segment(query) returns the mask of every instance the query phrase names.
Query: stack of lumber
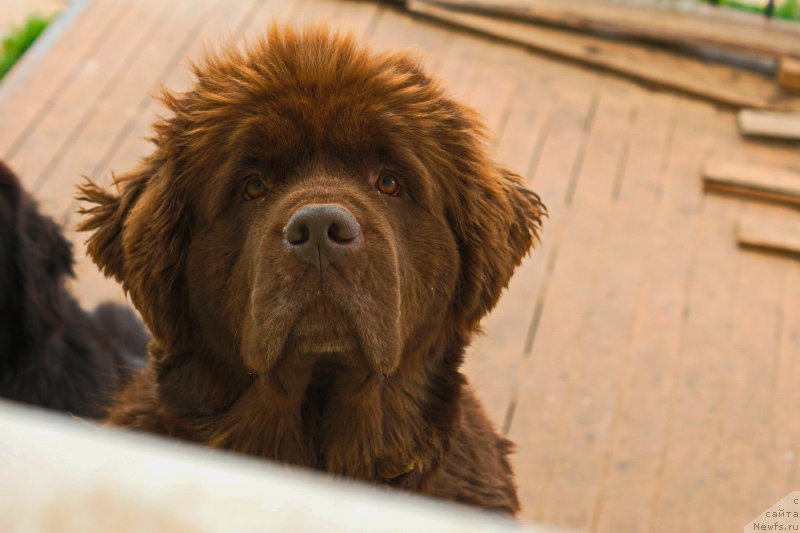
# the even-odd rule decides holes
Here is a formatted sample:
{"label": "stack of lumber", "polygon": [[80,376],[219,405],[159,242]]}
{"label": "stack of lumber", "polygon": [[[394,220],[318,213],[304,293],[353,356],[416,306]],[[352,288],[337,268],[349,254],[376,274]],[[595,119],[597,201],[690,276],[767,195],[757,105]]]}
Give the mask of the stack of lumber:
{"label": "stack of lumber", "polygon": [[[800,208],[800,173],[782,168],[735,163],[724,160],[713,160],[707,163],[704,172],[704,185],[706,190],[735,195],[753,200],[773,202]],[[736,233],[737,242],[744,247],[800,256],[800,216],[792,217],[783,217],[768,220],[752,217],[745,218],[739,221]]]}
{"label": "stack of lumber", "polygon": [[[411,12],[462,28],[597,68],[609,70],[642,82],[675,90],[731,107],[788,112],[800,110],[800,94],[789,90],[800,76],[795,70],[800,53],[800,26],[759,17],[733,19],[705,14],[610,3],[596,0],[576,2],[569,0],[408,0],[405,7]],[[780,63],[780,80],[786,80],[787,87],[780,86],[773,77]],[[708,57],[722,58],[726,62],[711,62]]]}

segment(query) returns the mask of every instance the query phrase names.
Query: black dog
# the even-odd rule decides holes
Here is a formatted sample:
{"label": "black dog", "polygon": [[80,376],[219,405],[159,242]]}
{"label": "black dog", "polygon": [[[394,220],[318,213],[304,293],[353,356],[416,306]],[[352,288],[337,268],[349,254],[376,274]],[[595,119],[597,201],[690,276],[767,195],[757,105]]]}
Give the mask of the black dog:
{"label": "black dog", "polygon": [[84,312],[65,288],[66,277],[74,275],[71,246],[56,223],[39,212],[36,204],[10,169],[0,161],[0,397],[67,412],[84,417],[101,417],[115,394],[128,380],[133,370],[144,366],[146,347],[149,337],[137,315],[129,308],[115,304],[102,304],[91,314]]}

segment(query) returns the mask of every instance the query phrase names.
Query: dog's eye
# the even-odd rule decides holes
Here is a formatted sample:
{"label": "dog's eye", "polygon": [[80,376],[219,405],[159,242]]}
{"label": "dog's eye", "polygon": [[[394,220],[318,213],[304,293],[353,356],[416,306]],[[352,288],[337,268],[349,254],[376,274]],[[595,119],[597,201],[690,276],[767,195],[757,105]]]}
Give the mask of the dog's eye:
{"label": "dog's eye", "polygon": [[267,186],[259,174],[251,174],[246,178],[244,194],[246,198],[251,200],[259,198],[265,195],[267,191]]}
{"label": "dog's eye", "polygon": [[400,187],[400,182],[394,175],[386,171],[382,171],[375,183],[377,189],[380,193],[393,196],[398,194]]}

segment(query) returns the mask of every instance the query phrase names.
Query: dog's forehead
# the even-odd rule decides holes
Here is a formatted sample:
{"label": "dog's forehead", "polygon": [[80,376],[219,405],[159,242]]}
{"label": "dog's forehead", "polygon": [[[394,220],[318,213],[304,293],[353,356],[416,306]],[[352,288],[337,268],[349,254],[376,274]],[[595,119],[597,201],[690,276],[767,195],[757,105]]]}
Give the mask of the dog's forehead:
{"label": "dog's forehead", "polygon": [[246,127],[242,129],[253,140],[260,140],[276,151],[299,145],[311,146],[315,148],[337,146],[344,150],[379,149],[399,138],[427,139],[429,145],[436,142],[435,125],[427,123],[426,117],[430,112],[420,111],[405,102],[393,100],[385,95],[391,90],[377,87],[359,92],[358,86],[348,85],[345,79],[339,83],[328,83],[320,79],[318,84],[296,85],[289,90],[267,88],[254,101],[244,120]]}
{"label": "dog's forehead", "polygon": [[217,58],[197,70],[198,82],[192,96],[195,101],[188,114],[196,132],[221,130],[228,134],[246,133],[264,139],[277,152],[300,143],[322,145],[354,145],[377,144],[391,134],[435,142],[456,111],[437,84],[424,72],[414,59],[404,53],[376,54],[345,37],[312,31],[302,34],[270,34],[268,40],[238,56]]}
{"label": "dog's forehead", "polygon": [[221,190],[240,178],[250,161],[271,171],[282,166],[277,174],[289,175],[302,163],[321,156],[347,164],[350,171],[360,166],[361,170],[397,164],[421,183],[427,196],[453,200],[482,163],[484,151],[482,126],[474,113],[450,99],[437,83],[427,76],[413,59],[403,54],[374,54],[341,37],[313,34],[272,35],[260,46],[241,54],[221,57],[198,68],[198,83],[188,97],[173,106],[176,111],[175,130],[180,132],[186,176],[223,178],[205,181],[218,183]]}

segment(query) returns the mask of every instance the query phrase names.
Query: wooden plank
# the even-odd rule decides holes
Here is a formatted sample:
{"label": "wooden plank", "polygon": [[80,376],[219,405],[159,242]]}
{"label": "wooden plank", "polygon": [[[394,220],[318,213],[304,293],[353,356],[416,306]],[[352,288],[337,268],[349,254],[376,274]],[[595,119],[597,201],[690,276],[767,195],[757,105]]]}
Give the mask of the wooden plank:
{"label": "wooden plank", "polygon": [[[379,4],[370,2],[362,2],[354,0],[338,0],[339,6],[339,10],[333,22],[333,26],[339,31],[350,33],[359,40],[364,40],[371,36],[381,17],[383,10]],[[263,34],[266,24],[256,25],[251,29],[258,34]]]}
{"label": "wooden plank", "polygon": [[732,162],[726,159],[714,159],[707,164],[703,172],[704,187],[708,190],[745,196],[750,198],[771,201],[793,205],[800,205],[800,174],[791,171],[783,168],[763,166]]}
{"label": "wooden plank", "polygon": [[[210,12],[215,0],[180,0],[173,3],[175,8],[159,17],[157,25],[148,35],[146,41],[138,49],[135,56],[128,61],[122,57],[118,58],[115,68],[124,67],[122,75],[110,82],[103,96],[102,105],[90,106],[69,136],[60,143],[59,149],[49,156],[48,164],[40,171],[43,178],[33,189],[39,199],[55,213],[67,215],[66,209],[74,204],[74,185],[81,175],[90,173],[97,163],[98,154],[105,154],[116,137],[115,133],[124,126],[127,120],[136,115],[143,96],[157,90],[162,75],[171,68],[176,54],[194,34],[198,26]],[[64,102],[58,109],[67,106],[69,102]],[[26,152],[32,158],[38,154]]]}
{"label": "wooden plank", "polygon": [[772,479],[766,487],[770,494],[787,494],[800,485],[800,425],[797,415],[800,410],[800,396],[797,392],[800,381],[800,269],[794,264],[789,265],[783,296],[782,321],[779,333],[779,347],[777,351],[774,392],[770,408],[770,427],[768,431],[774,442],[774,449],[768,458],[771,468]]}
{"label": "wooden plank", "polygon": [[800,110],[800,99],[785,96],[780,93],[772,80],[758,74],[722,65],[711,64],[671,53],[654,46],[635,46],[587,35],[527,23],[487,17],[477,14],[455,11],[417,0],[409,0],[408,7],[412,12],[520,45],[592,66],[605,69],[641,81],[669,88],[734,107],[750,107],[759,109]]}
{"label": "wooden plank", "polygon": [[589,303],[579,329],[573,331],[574,356],[569,371],[569,391],[564,401],[559,449],[548,496],[549,516],[553,516],[578,501],[585,510],[585,519],[570,526],[594,530],[605,493],[604,484],[609,465],[609,454],[615,423],[615,410],[628,356],[625,349],[635,318],[636,307],[656,214],[661,200],[660,190],[664,177],[662,166],[668,148],[673,108],[670,94],[659,98],[641,94],[630,118],[630,135],[618,168],[612,192],[612,206],[607,215],[606,230],[601,236],[597,245],[601,251],[595,258],[597,268],[593,285],[581,297]]}
{"label": "wooden plank", "polygon": [[783,31],[780,26],[771,24],[769,20],[754,20],[740,23],[729,21],[714,20],[691,13],[662,9],[584,0],[578,3],[568,0],[535,0],[490,2],[486,0],[432,0],[439,4],[462,8],[467,7],[484,13],[499,14],[527,20],[572,28],[577,30],[603,32],[661,43],[688,46],[706,46],[777,58],[783,55],[800,55],[800,41],[795,33]]}
{"label": "wooden plank", "polygon": [[[731,268],[738,272],[734,290],[733,316],[730,329],[730,344],[724,355],[725,361],[721,403],[714,425],[717,429],[712,441],[715,452],[709,471],[709,478],[715,481],[709,499],[713,504],[713,512],[706,514],[706,521],[710,530],[722,531],[729,530],[746,523],[787,493],[777,494],[768,489],[771,478],[771,458],[776,452],[771,431],[772,421],[771,400],[776,391],[776,375],[782,316],[783,292],[788,268],[796,266],[782,258],[761,254],[740,252]],[[739,211],[749,211],[749,216],[767,215],[776,209],[772,206],[744,204]]]}
{"label": "wooden plank", "polygon": [[545,289],[541,292],[529,332],[530,354],[520,372],[520,386],[509,434],[518,445],[518,476],[527,481],[521,492],[524,499],[533,503],[533,507],[525,510],[525,516],[565,527],[584,529],[590,521],[593,502],[577,500],[564,507],[562,496],[569,490],[568,483],[577,481],[572,476],[560,477],[568,465],[559,460],[564,447],[565,428],[572,373],[581,358],[577,334],[590,312],[591,303],[585,296],[592,291],[598,273],[603,241],[612,207],[613,193],[619,168],[631,130],[630,116],[637,89],[630,87],[613,90],[604,84],[598,87],[589,127],[577,148],[578,154],[568,172],[561,207],[565,220],[551,237],[553,249],[546,266],[552,270]]}
{"label": "wooden plank", "polygon": [[736,234],[737,242],[742,246],[762,249],[796,255],[800,255],[800,218],[777,220],[764,220],[760,218],[749,217],[738,221]]}
{"label": "wooden plank", "polygon": [[[495,309],[481,324],[484,334],[475,338],[468,352],[463,370],[478,393],[491,418],[499,425],[505,424],[517,384],[518,371],[522,362],[526,331],[529,325],[538,286],[529,276],[533,258],[529,256],[519,266]],[[542,135],[553,101],[548,84],[525,69],[526,58],[512,55],[516,61],[503,69],[507,77],[513,77],[519,84],[507,111],[508,117],[497,137],[497,160],[519,174],[525,179],[530,177],[528,173],[531,160]],[[491,100],[492,69],[483,68],[479,94],[486,101]],[[497,117],[494,122],[499,126],[501,117]],[[516,75],[508,71],[515,67]],[[484,102],[478,108],[488,108]],[[539,249],[532,251],[538,257]]]}
{"label": "wooden plank", "polygon": [[759,110],[743,110],[739,112],[738,119],[739,128],[742,134],[750,136],[759,136],[793,140],[800,140],[800,113],[795,113],[775,112]]}
{"label": "wooden plank", "polygon": [[61,91],[54,95],[52,104],[41,118],[10,160],[10,164],[15,168],[34,192],[46,179],[44,171],[50,161],[68,146],[74,136],[78,134],[85,123],[88,113],[100,106],[108,93],[125,70],[128,62],[146,42],[149,34],[158,27],[159,18],[176,7],[174,3],[156,3],[149,1],[133,2],[120,16],[114,31],[89,57],[62,57],[61,61],[77,63],[78,68],[70,81]]}
{"label": "wooden plank", "polygon": [[3,118],[4,127],[0,129],[0,157],[7,160],[12,157],[52,105],[57,95],[63,91],[80,71],[81,61],[92,57],[96,50],[125,18],[118,12],[125,7],[121,2],[106,0],[91,1],[91,8],[86,8],[83,3],[77,2],[70,10],[70,16],[73,10],[77,11],[75,18],[69,17],[64,21],[68,24],[60,28],[57,39],[48,46],[45,53],[38,57],[25,54],[17,65],[0,84],[0,114]]}
{"label": "wooden plank", "polygon": [[656,213],[636,304],[636,318],[630,338],[620,349],[626,353],[618,401],[614,411],[614,430],[608,438],[610,445],[602,499],[598,504],[594,527],[600,533],[614,533],[622,531],[653,531],[654,504],[657,500],[661,475],[660,464],[665,453],[670,402],[674,386],[674,376],[680,347],[687,288],[691,274],[691,262],[702,199],[701,189],[696,186],[696,177],[715,134],[707,127],[714,118],[714,111],[709,105],[684,99],[679,103],[662,182],[659,191],[661,198]]}
{"label": "wooden plank", "polygon": [[[557,240],[563,220],[570,215],[565,202],[575,169],[580,167],[584,155],[583,145],[594,120],[596,104],[592,94],[578,87],[597,87],[598,78],[584,74],[575,78],[567,72],[552,73],[551,100],[545,115],[540,138],[535,145],[528,172],[528,185],[540,195],[548,207],[549,216],[544,225],[541,246],[523,264],[513,279],[508,293],[497,311],[500,316],[516,316],[507,327],[498,327],[492,315],[487,322],[487,334],[492,335],[492,345],[504,353],[520,352],[523,358],[519,369],[512,368],[516,385],[504,429],[517,444],[517,452],[513,458],[519,483],[523,517],[532,519],[539,514],[541,482],[551,459],[549,447],[545,446],[557,423],[555,413],[547,411],[540,414],[546,417],[543,424],[528,405],[519,403],[520,391],[532,388],[544,393],[538,384],[527,378],[526,369],[538,354],[531,354],[531,323],[536,321],[536,310],[542,306],[558,249]],[[475,354],[490,361],[493,353],[480,338],[473,349]],[[473,368],[481,369],[484,365],[480,361],[467,363]],[[519,287],[525,288],[525,292],[518,292]],[[547,362],[554,365],[556,361]]]}
{"label": "wooden plank", "polygon": [[[580,166],[587,129],[593,122],[595,102],[591,94],[576,87],[594,87],[598,80],[594,75],[543,61],[534,69],[524,69],[537,77],[528,82],[523,79],[514,108],[498,148],[498,160],[519,171],[526,179],[527,185],[538,193],[548,207],[548,215],[541,234],[541,242],[534,251],[518,268],[498,306],[483,323],[486,335],[475,339],[464,369],[484,393],[482,397],[499,395],[507,405],[503,419],[503,432],[507,434],[512,424],[520,390],[531,385],[522,378],[531,349],[531,324],[536,321],[537,311],[541,307],[550,277],[553,261],[558,249],[556,242],[560,224],[566,212],[565,204],[575,168]],[[533,493],[536,476],[531,474],[547,463],[529,460],[536,452],[513,457],[518,469],[524,516],[535,516],[538,500]],[[501,402],[490,400],[488,407],[492,409]],[[518,449],[530,448],[527,440]],[[543,80],[547,84],[541,88],[537,79]]]}
{"label": "wooden plank", "polygon": [[783,56],[779,63],[778,80],[780,85],[789,89],[800,90],[800,59],[789,56]]}
{"label": "wooden plank", "polygon": [[[452,57],[445,58],[440,56],[449,54],[449,48],[452,32],[435,25],[421,24],[402,12],[382,7],[380,16],[375,25],[370,32],[367,43],[374,51],[393,53],[401,51],[405,51],[421,61],[422,65],[433,73],[444,64],[454,62]],[[470,76],[460,76],[465,79]]]}
{"label": "wooden plank", "polygon": [[[712,467],[716,451],[715,442],[717,416],[725,398],[725,381],[733,311],[733,295],[737,280],[736,264],[740,254],[732,243],[731,232],[739,204],[720,197],[705,195],[702,199],[700,215],[687,220],[680,216],[671,221],[672,227],[685,224],[693,224],[693,241],[690,259],[690,271],[683,283],[687,293],[682,307],[678,338],[678,352],[668,376],[670,391],[666,424],[658,467],[658,482],[648,531],[662,533],[720,530],[730,531],[741,525],[728,523],[728,527],[719,529],[709,525],[709,518],[720,504],[713,498],[718,480],[713,477]],[[713,114],[705,128],[711,129],[715,144],[727,143],[729,137],[734,137],[733,118],[730,114]]]}

